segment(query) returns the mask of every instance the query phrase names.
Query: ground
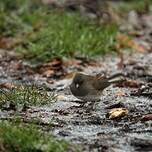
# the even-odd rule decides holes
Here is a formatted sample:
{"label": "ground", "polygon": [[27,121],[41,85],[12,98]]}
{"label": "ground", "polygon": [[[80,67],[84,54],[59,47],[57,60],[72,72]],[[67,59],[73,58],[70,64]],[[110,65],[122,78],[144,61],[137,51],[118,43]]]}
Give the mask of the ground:
{"label": "ground", "polygon": [[[79,55],[81,51],[70,58],[62,58],[59,56],[51,56],[50,59],[46,58],[39,58],[39,54],[34,54],[37,60],[42,59],[40,63],[31,62],[26,56],[26,60],[11,49],[7,50],[3,46],[0,52],[0,84],[1,92],[0,97],[1,101],[0,106],[0,117],[1,121],[0,130],[2,130],[0,134],[0,151],[38,151],[91,151],[95,152],[97,151],[116,152],[152,151],[151,127],[152,113],[152,88],[152,57],[151,32],[152,14],[145,12],[139,14],[135,11],[129,11],[127,21],[119,26],[119,31],[114,38],[115,44],[107,45],[109,50],[113,45],[116,54],[109,53],[103,56],[97,51],[98,55],[93,58]],[[87,112],[87,108],[81,106],[81,101],[75,98],[71,93],[69,87],[75,72],[83,72],[91,75],[95,75],[101,73],[107,76],[117,73],[123,73],[127,77],[125,82],[113,85],[105,89],[100,101],[95,104],[95,109]],[[116,117],[111,118],[109,112],[115,108],[124,108],[126,112]],[[13,143],[11,137],[15,136],[17,140]],[[131,51],[124,51],[127,47]],[[22,130],[25,126],[25,135]],[[29,48],[33,51],[34,46]],[[86,43],[90,41],[82,41]],[[101,49],[96,47],[94,49]],[[29,143],[25,144],[27,140]],[[112,41],[113,43],[113,34]]]}

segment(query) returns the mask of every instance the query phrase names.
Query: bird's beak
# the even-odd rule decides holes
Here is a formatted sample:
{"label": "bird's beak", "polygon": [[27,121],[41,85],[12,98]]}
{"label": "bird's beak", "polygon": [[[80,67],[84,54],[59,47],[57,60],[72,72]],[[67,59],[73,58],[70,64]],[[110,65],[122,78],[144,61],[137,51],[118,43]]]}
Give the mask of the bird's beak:
{"label": "bird's beak", "polygon": [[79,88],[79,84],[76,84],[76,88]]}

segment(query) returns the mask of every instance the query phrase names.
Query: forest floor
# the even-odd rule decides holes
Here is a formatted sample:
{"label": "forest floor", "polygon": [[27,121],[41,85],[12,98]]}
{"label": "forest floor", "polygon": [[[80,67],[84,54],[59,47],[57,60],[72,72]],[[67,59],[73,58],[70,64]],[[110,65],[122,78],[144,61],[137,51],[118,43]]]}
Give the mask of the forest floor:
{"label": "forest floor", "polygon": [[[0,39],[0,68],[0,116],[1,124],[0,129],[4,133],[0,133],[0,150],[7,151],[8,146],[12,151],[18,149],[18,145],[25,149],[21,151],[35,150],[35,143],[31,142],[36,142],[36,149],[43,151],[47,150],[62,151],[89,151],[94,152],[98,151],[117,152],[152,151],[152,77],[152,13],[147,13],[139,14],[135,11],[129,11],[128,20],[119,27],[120,31],[126,29],[127,33],[117,33],[115,49],[118,55],[107,54],[93,59],[76,54],[75,57],[69,58],[52,57],[51,60],[46,60],[40,63],[32,63],[25,60],[13,50],[4,49],[9,46],[4,44],[10,43],[9,39]],[[126,81],[120,84],[113,85],[104,90],[101,101],[97,103],[94,110],[89,113],[86,108],[81,106],[81,102],[72,95],[69,89],[73,76],[76,72],[83,72],[92,75],[103,73],[107,76],[117,73],[124,73],[128,77]],[[17,141],[13,141],[9,134],[12,124],[18,128],[21,128],[30,125],[36,126],[39,130],[45,134],[42,139],[44,142],[33,139],[37,132],[28,138],[24,136],[22,130],[18,131],[14,129],[14,134],[18,134],[17,139],[21,134],[23,143]],[[27,145],[32,143],[33,147],[24,146],[26,139],[30,141]],[[47,140],[53,142],[55,146],[51,147]],[[127,47],[131,51],[124,51]],[[39,134],[37,138],[42,138]],[[48,140],[49,136],[53,138]],[[48,145],[49,149],[44,146]],[[17,124],[23,124],[20,126]]]}

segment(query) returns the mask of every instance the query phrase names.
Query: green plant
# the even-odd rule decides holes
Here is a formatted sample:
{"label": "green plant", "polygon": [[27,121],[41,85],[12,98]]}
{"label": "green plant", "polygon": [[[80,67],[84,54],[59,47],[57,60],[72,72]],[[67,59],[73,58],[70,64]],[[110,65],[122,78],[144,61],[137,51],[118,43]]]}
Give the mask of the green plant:
{"label": "green plant", "polygon": [[17,108],[21,106],[21,107],[28,106],[49,104],[56,101],[56,97],[53,93],[49,95],[47,93],[45,90],[40,90],[33,85],[34,86],[20,86],[11,90],[7,91],[3,90],[0,91],[0,103],[1,107],[6,104],[10,104],[16,107]]}
{"label": "green plant", "polygon": [[93,20],[91,20],[81,15],[77,12],[72,13],[70,12],[58,10],[51,10],[47,7],[41,4],[41,2],[33,0],[32,1],[28,0],[23,1],[21,0],[15,0],[13,1],[7,0],[4,2],[0,2],[0,18],[3,22],[0,22],[0,31],[1,35],[7,36],[15,38],[20,39],[20,43],[16,46],[15,44],[15,50],[24,55],[25,58],[43,62],[55,57],[70,57],[76,54],[77,52],[82,55],[90,57],[104,53],[112,50],[114,43],[115,36],[117,32],[117,28],[116,25],[100,25]]}
{"label": "green plant", "polygon": [[115,4],[113,2],[113,5],[111,5],[114,9],[115,7],[115,11],[121,13],[119,14],[123,14],[128,13],[128,12],[133,10],[139,12],[145,12],[145,8],[146,10],[148,5],[149,8],[151,4],[152,6],[152,1],[150,0],[142,1],[144,0],[132,0],[130,1],[121,1]]}
{"label": "green plant", "polygon": [[38,127],[32,125],[28,125],[26,124],[9,122],[5,121],[1,121],[0,124],[0,151],[5,152],[9,152],[7,151],[14,152],[39,152],[37,151],[44,152],[65,152],[69,149],[72,151],[76,151],[76,148],[73,148],[73,146],[63,140],[58,140],[51,135],[46,134],[38,129]]}
{"label": "green plant", "polygon": [[26,18],[29,14],[33,14],[36,10],[39,10],[40,3],[41,4],[39,0],[38,1],[34,0],[30,1],[31,0],[12,0],[14,1],[8,0],[4,0],[6,1],[0,1],[0,34],[4,36],[13,36],[13,37],[21,33],[26,32],[33,29],[31,25],[36,21],[36,15],[31,15],[31,20],[27,18],[26,20]]}
{"label": "green plant", "polygon": [[26,57],[28,58],[32,58],[41,61],[45,61],[50,59],[54,57],[64,57],[62,56],[70,57],[76,53],[77,52],[78,52],[82,55],[90,57],[93,55],[94,56],[107,52],[112,50],[115,43],[115,38],[117,31],[117,26],[115,25],[97,25],[95,22],[83,17],[78,13],[73,13],[58,11],[52,11],[44,17],[45,23],[47,24],[42,27],[36,32],[25,38],[24,45],[20,46],[19,52],[24,52]]}
{"label": "green plant", "polygon": [[[55,10],[43,5],[40,0],[6,0],[4,1],[0,1],[0,35],[8,37],[12,37],[15,39],[20,40],[18,44],[14,46],[14,49],[25,57],[26,59],[41,62],[39,61],[45,62],[55,57],[72,57],[78,54],[88,57],[95,57],[103,54],[104,53],[113,51],[115,46],[115,38],[118,31],[118,25],[110,23],[108,25],[100,24],[94,20],[89,19],[83,16],[77,12],[71,12],[60,10]],[[131,1],[115,2],[110,5],[115,12],[119,14],[127,14],[130,10],[143,11],[146,9],[146,2],[142,0],[135,0]],[[151,4],[151,1],[146,0]]]}

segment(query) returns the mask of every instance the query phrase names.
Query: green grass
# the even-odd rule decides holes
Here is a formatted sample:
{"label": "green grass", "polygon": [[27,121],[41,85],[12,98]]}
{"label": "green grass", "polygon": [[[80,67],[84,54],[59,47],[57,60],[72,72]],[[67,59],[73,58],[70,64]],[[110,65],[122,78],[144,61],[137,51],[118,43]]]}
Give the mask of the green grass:
{"label": "green grass", "polygon": [[56,101],[56,97],[53,93],[49,95],[47,93],[45,90],[40,90],[34,86],[19,86],[19,87],[12,89],[8,91],[2,90],[0,90],[0,107],[2,108],[8,105],[15,107],[16,110],[18,110],[18,108],[22,108],[21,109],[28,106],[37,106],[42,105],[51,104],[51,103]]}
{"label": "green grass", "polygon": [[55,57],[70,57],[78,53],[87,56],[91,57],[93,55],[98,55],[112,50],[114,43],[114,39],[117,32],[117,25],[99,25],[94,21],[90,20],[87,18],[83,17],[77,12],[73,13],[59,10],[51,10],[39,3],[35,6],[35,1],[25,0],[24,2],[21,0],[15,0],[13,1],[7,0],[0,3],[0,8],[1,13],[0,17],[2,22],[0,22],[0,32],[2,36],[16,38],[22,40],[14,49],[18,51],[19,53],[23,54],[25,58],[32,59],[38,61],[46,61],[51,59]]}
{"label": "green grass", "polygon": [[58,140],[49,134],[47,134],[38,130],[39,129],[35,126],[25,124],[9,122],[5,121],[1,121],[0,124],[0,151],[3,152],[65,152],[69,150],[72,151],[79,151],[72,145],[71,145],[63,140]]}
{"label": "green grass", "polygon": [[[95,57],[103,54],[104,53],[113,51],[115,48],[115,38],[118,32],[118,28],[116,24],[99,24],[94,20],[89,19],[81,15],[77,12],[69,12],[61,10],[53,10],[41,4],[40,0],[7,0],[3,1],[0,1],[0,32],[1,36],[7,37],[11,37],[20,41],[16,44],[12,48],[21,54],[27,59],[40,62],[45,62],[55,57],[72,57],[78,55],[89,57]],[[128,2],[120,2],[113,6],[116,12],[125,13],[131,10],[141,11],[145,9],[145,1],[141,0],[135,0]]]}
{"label": "green grass", "polygon": [[152,1],[150,0],[132,0],[130,1],[120,1],[119,3],[115,3],[116,5],[111,6],[116,9],[115,10],[115,11],[120,13],[123,14],[127,13],[128,12],[133,10],[139,12],[145,12],[147,8],[146,8],[147,6],[145,5],[148,5],[148,7],[152,6]]}
{"label": "green grass", "polygon": [[[26,31],[32,30],[32,23],[33,25],[35,21],[36,23],[36,16],[39,17],[36,15],[32,15],[35,11],[36,13],[38,8],[38,10],[40,9],[39,7],[40,3],[39,0],[31,0],[33,1],[27,0],[16,0],[12,1],[10,0],[6,0],[4,1],[0,1],[0,31],[1,35],[6,36],[15,36],[21,33],[28,32]],[[30,15],[32,16],[29,18],[32,20],[24,19]]]}
{"label": "green grass", "polygon": [[113,25],[101,26],[96,25],[92,20],[92,22],[76,13],[60,12],[52,11],[49,15],[45,16],[47,24],[37,31],[25,39],[24,44],[25,48],[22,46],[19,51],[24,50],[26,57],[33,58],[34,58],[40,61],[44,61],[53,57],[61,57],[65,56],[68,57],[73,56],[77,52],[81,53],[81,55],[89,56],[90,57],[93,55],[97,55],[110,51],[115,42],[114,41],[117,31],[117,27]]}

